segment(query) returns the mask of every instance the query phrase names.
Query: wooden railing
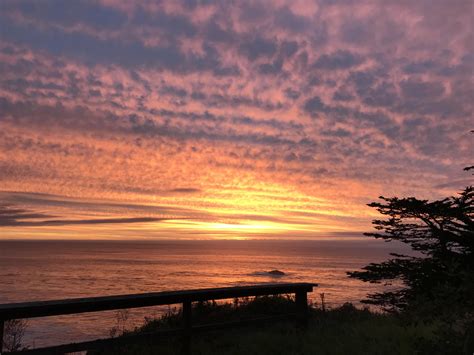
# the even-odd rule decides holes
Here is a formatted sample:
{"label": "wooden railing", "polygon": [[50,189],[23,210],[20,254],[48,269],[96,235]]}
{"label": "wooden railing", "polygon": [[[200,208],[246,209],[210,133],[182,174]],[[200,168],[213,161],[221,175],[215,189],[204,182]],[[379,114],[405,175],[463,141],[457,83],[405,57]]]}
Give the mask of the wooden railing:
{"label": "wooden railing", "polygon": [[[307,293],[312,291],[316,284],[306,283],[278,283],[276,284],[265,284],[252,286],[232,287],[164,292],[85,298],[20,303],[0,304],[0,354],[58,354],[83,351],[110,346],[117,346],[124,345],[139,341],[151,341],[159,336],[184,335],[184,353],[190,353],[190,339],[192,333],[252,323],[263,322],[274,319],[295,316],[303,322],[307,319],[308,310]],[[39,348],[13,352],[3,352],[3,335],[5,322],[9,320],[53,316],[123,309],[165,305],[182,304],[183,324],[182,328],[151,333],[147,333],[104,339]],[[192,326],[192,302],[257,296],[274,295],[279,294],[295,294],[296,313],[254,318],[247,320],[197,326]]]}

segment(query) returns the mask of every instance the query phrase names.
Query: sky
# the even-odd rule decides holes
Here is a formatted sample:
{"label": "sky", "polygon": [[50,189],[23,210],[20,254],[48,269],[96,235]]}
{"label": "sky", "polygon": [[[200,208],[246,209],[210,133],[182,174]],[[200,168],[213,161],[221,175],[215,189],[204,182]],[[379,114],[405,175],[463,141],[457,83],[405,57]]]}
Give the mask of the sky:
{"label": "sky", "polygon": [[462,168],[472,164],[474,76],[473,2],[469,0],[371,1],[352,0],[284,1],[123,1],[3,0],[0,4],[0,239],[153,238],[298,238],[302,239],[354,237],[369,229],[377,213],[365,205],[381,196],[414,196],[431,199],[454,194],[473,180]]}

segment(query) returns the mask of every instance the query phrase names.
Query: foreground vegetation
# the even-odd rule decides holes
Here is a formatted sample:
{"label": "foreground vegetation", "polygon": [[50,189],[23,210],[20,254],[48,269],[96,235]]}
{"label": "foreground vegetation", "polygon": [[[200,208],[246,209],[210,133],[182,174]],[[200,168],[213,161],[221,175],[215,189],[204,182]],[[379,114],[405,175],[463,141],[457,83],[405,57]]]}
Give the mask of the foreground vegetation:
{"label": "foreground vegetation", "polygon": [[[367,309],[359,309],[350,304],[346,304],[341,307],[324,311],[319,307],[311,307],[309,321],[306,327],[295,321],[287,320],[269,324],[221,330],[195,335],[192,340],[192,354],[360,354],[461,354],[470,350],[468,339],[447,337],[443,336],[443,324],[435,321],[414,323],[394,314],[372,312]],[[217,304],[212,302],[198,303],[193,306],[193,320],[199,324],[241,319],[258,315],[274,315],[291,311],[294,306],[293,299],[286,297],[260,297],[250,300],[245,300],[231,304]],[[182,352],[182,338],[177,336],[172,338],[156,340],[153,344],[142,343],[119,348],[108,349],[88,354],[178,354]],[[181,312],[177,310],[157,319],[147,320],[143,326],[132,331],[125,331],[123,335],[135,334],[179,327],[181,323]]]}

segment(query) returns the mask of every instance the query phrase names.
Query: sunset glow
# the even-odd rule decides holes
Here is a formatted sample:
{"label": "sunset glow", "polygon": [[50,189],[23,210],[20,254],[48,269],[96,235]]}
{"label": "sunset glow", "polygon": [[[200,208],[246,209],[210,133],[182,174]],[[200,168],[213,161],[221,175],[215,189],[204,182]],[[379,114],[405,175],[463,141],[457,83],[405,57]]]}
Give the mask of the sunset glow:
{"label": "sunset glow", "polygon": [[341,1],[207,2],[104,1],[1,1],[0,9],[0,239],[61,239],[156,238],[207,239],[288,238],[305,239],[356,236],[368,229],[375,213],[365,205],[381,195],[403,195],[433,198],[457,192],[470,179],[461,169],[472,161],[473,64],[472,1],[428,1],[406,2]]}

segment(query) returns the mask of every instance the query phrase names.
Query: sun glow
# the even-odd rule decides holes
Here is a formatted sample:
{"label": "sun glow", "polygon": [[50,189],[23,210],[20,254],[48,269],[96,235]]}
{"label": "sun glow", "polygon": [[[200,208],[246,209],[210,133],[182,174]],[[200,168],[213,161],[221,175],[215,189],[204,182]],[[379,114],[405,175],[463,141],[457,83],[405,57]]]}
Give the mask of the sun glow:
{"label": "sun glow", "polygon": [[[24,238],[31,233],[37,235],[36,230],[53,238],[58,231],[73,238],[116,238],[139,239],[143,238],[190,239],[238,239],[261,238],[311,238],[339,232],[364,230],[365,225],[359,228],[352,222],[364,214],[358,207],[348,211],[348,206],[339,204],[335,201],[312,195],[286,185],[260,181],[255,177],[251,179],[242,179],[234,178],[232,186],[227,183],[225,188],[200,189],[196,191],[183,189],[186,193],[179,191],[177,195],[168,194],[148,196],[148,200],[142,198],[145,196],[134,193],[126,195],[128,201],[120,203],[113,199],[66,198],[55,195],[49,195],[28,197],[32,202],[36,197],[45,215],[57,215],[60,210],[64,220],[92,221],[98,218],[124,220],[129,216],[152,219],[147,223],[119,224],[95,224],[90,222],[82,224],[57,226],[47,225],[43,226],[35,225],[29,226]],[[5,238],[20,236],[12,229],[5,231]],[[351,221],[350,230],[346,225],[347,221]],[[23,198],[17,194],[12,198]]]}
{"label": "sun glow", "polygon": [[272,225],[269,223],[246,223],[242,224],[218,223],[212,223],[208,225],[210,229],[223,230],[240,231],[245,230],[246,232],[259,231],[263,231],[281,230],[282,228],[276,225]]}

